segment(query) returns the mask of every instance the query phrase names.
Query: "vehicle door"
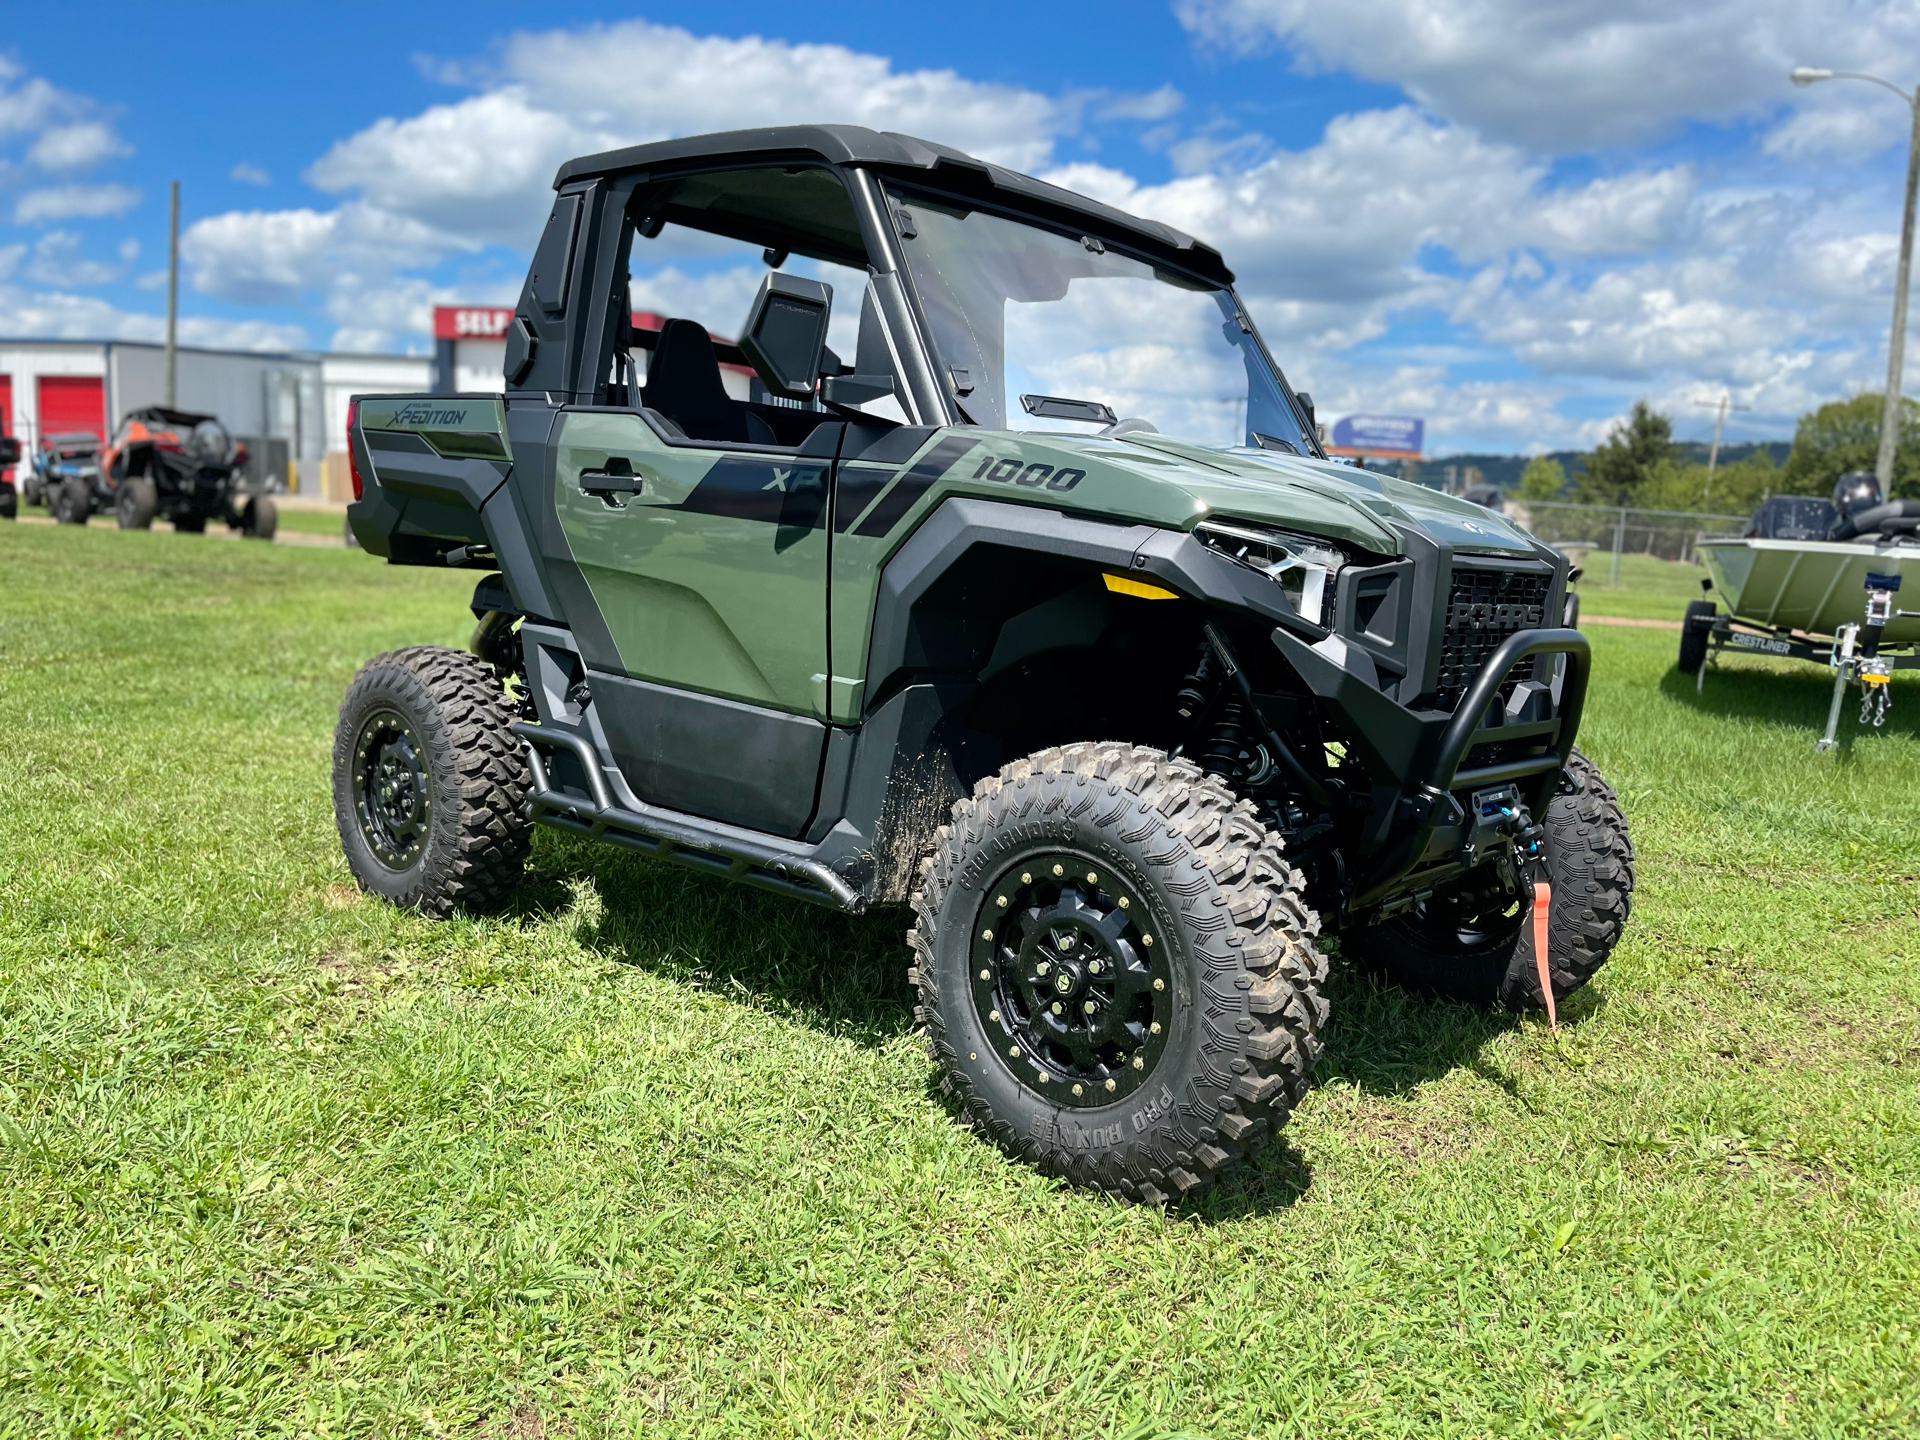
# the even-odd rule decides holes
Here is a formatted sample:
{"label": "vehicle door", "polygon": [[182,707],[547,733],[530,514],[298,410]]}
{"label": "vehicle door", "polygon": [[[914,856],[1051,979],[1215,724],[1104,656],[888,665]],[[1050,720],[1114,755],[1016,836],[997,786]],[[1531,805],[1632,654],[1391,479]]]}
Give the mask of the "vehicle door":
{"label": "vehicle door", "polygon": [[618,672],[589,672],[589,687],[611,750],[635,793],[652,804],[787,836],[799,834],[812,811],[826,724],[827,487],[839,425],[822,426],[803,448],[676,442],[660,435],[640,413],[564,412],[557,444],[554,498],[559,523],[619,659]]}

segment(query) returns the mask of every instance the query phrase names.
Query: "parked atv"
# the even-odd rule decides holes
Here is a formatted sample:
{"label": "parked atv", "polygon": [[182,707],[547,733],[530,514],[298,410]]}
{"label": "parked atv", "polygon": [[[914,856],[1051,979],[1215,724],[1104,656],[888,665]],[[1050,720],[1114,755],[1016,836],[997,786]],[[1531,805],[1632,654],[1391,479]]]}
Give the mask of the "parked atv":
{"label": "parked atv", "polygon": [[[15,483],[10,475],[0,474],[0,520],[17,520],[19,498]],[[21,449],[18,439],[0,433],[0,472],[5,472],[17,465],[21,457]]]}
{"label": "parked atv", "polygon": [[244,492],[240,482],[247,455],[245,446],[233,440],[215,417],[156,406],[129,412],[122,421],[104,460],[108,478],[116,488],[116,512],[120,528],[149,529],[156,518],[169,520],[178,532],[203,533],[209,520],[217,520],[251,538],[272,540],[277,524],[277,509],[269,496]]}
{"label": "parked atv", "polygon": [[[1632,900],[1633,848],[1615,794],[1574,744],[1590,673],[1587,640],[1566,624],[1568,560],[1485,508],[1325,460],[1308,397],[1287,386],[1215,251],[1192,237],[931,143],[850,127],[791,127],[662,142],[568,162],[508,332],[503,395],[358,397],[349,414],[354,533],[391,563],[477,569],[472,653],[416,645],[369,660],[342,705],[332,764],[336,818],[350,867],[364,889],[432,915],[503,904],[520,876],[535,822],[829,907],[911,902],[911,972],[931,1054],[966,1116],[1008,1153],[1079,1183],[1154,1204],[1195,1195],[1268,1141],[1306,1091],[1327,1018],[1323,926],[1362,961],[1439,996],[1531,1010],[1584,986],[1618,942]],[[714,342],[708,316],[636,324],[627,273],[669,229],[673,253],[732,244],[767,272],[734,342]],[[792,259],[863,288],[852,363],[827,345],[834,287],[783,267]]]}
{"label": "parked atv", "polygon": [[99,439],[89,431],[43,436],[33,453],[33,464],[24,489],[27,503],[44,505],[60,524],[85,524],[91,515],[114,504],[114,491],[102,468]]}

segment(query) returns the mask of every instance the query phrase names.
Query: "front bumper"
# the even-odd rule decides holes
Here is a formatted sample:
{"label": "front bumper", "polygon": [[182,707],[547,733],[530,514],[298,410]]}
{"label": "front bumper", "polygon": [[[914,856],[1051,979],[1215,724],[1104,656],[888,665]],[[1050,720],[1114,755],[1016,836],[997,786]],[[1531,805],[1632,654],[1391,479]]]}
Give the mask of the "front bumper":
{"label": "front bumper", "polygon": [[[1573,629],[1525,629],[1508,636],[1483,663],[1451,714],[1409,710],[1383,694],[1359,667],[1343,663],[1340,649],[1308,644],[1283,628],[1274,628],[1271,639],[1314,694],[1341,718],[1373,780],[1372,822],[1363,829],[1346,910],[1352,916],[1380,909],[1465,870],[1458,856],[1470,828],[1468,810],[1454,797],[1505,784],[1517,784],[1534,816],[1542,815],[1574,746],[1592,667],[1587,637]],[[1561,656],[1547,673],[1541,664],[1506,706],[1495,705],[1501,688],[1518,665]],[[1479,747],[1498,747],[1505,757],[1467,764]]]}

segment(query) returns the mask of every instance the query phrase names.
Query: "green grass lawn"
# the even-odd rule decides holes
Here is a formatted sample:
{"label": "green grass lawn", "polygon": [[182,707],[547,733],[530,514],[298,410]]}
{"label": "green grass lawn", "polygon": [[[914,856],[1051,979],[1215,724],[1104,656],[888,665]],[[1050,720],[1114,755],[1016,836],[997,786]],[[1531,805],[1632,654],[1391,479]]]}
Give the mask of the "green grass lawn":
{"label": "green grass lawn", "polygon": [[1910,1436],[1920,1431],[1920,985],[1916,980],[1920,684],[1899,682],[1891,726],[1816,758],[1828,687],[1816,670],[1730,659],[1696,699],[1665,631],[1599,630],[1585,744],[1620,791],[1639,845],[1639,901],[1624,945],[1552,1038],[1544,1025],[1424,1003],[1335,966],[1328,1056],[1282,1143],[1193,1211],[1167,1216],[1068,1191],[1004,1160],[955,1124],[912,1032],[901,912],[843,918],[542,832],[516,909],[501,917],[431,924],[358,897],[337,850],[326,782],[335,705],[358,662],[402,642],[463,640],[469,576],[390,568],[350,551],[214,544],[170,534],[0,526],[0,1215],[0,1434],[1313,1436]]}
{"label": "green grass lawn", "polygon": [[1611,584],[1611,555],[1604,551],[1591,551],[1583,558],[1584,572],[1575,587],[1580,594],[1583,614],[1679,621],[1688,602],[1706,597],[1700,583],[1709,573],[1699,563],[1680,563],[1643,555],[1621,555],[1620,584]]}
{"label": "green grass lawn", "polygon": [[296,508],[283,504],[277,507],[277,523],[280,530],[329,535],[337,539],[342,537],[344,512],[337,510],[316,510]]}

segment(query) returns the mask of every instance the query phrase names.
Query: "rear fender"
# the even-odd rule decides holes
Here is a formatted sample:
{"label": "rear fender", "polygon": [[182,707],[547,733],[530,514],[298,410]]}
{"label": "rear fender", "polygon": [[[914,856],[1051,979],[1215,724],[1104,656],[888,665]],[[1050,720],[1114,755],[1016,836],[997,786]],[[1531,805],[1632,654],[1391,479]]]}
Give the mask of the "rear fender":
{"label": "rear fender", "polygon": [[362,497],[349,507],[349,522],[362,548],[400,564],[445,564],[451,551],[488,546],[520,613],[551,618],[556,612],[541,581],[534,547],[506,485],[513,468],[503,401],[497,396],[377,396],[359,398],[355,433],[349,437],[364,485]]}

